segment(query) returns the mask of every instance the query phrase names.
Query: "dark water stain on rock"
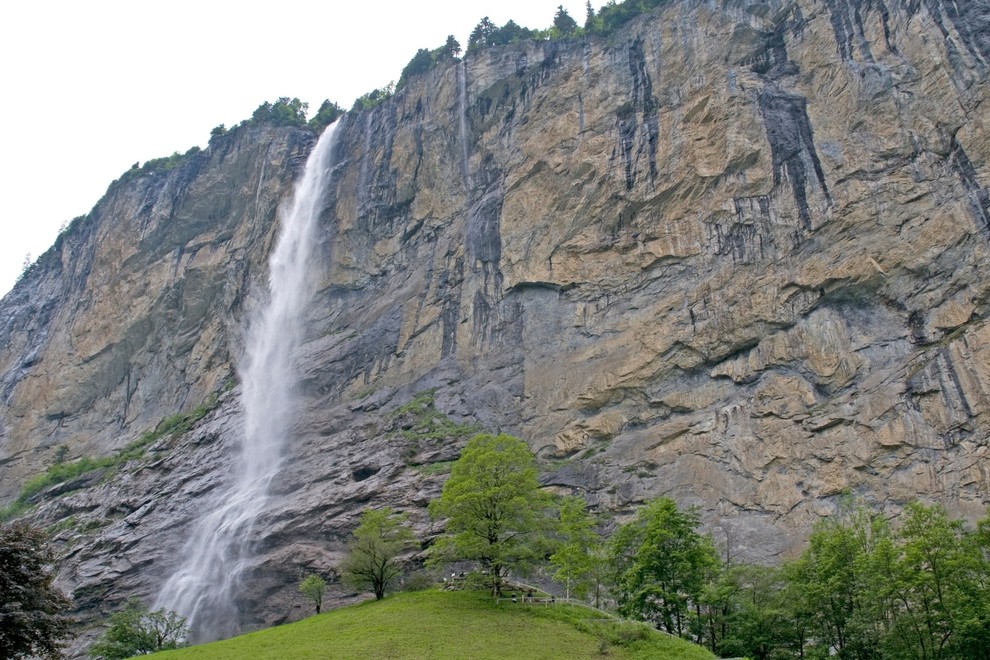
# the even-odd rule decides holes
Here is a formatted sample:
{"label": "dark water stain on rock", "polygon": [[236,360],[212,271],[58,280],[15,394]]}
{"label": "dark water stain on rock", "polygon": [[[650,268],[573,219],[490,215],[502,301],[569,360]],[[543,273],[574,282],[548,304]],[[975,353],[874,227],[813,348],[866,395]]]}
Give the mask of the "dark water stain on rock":
{"label": "dark water stain on rock", "polygon": [[769,88],[759,95],[759,106],[766,128],[768,140],[772,151],[774,184],[780,184],[784,176],[789,180],[803,226],[807,229],[812,228],[807,188],[810,175],[805,159],[809,160],[815,177],[827,200],[831,202],[821,162],[815,149],[813,132],[806,108],[807,102],[804,97]]}

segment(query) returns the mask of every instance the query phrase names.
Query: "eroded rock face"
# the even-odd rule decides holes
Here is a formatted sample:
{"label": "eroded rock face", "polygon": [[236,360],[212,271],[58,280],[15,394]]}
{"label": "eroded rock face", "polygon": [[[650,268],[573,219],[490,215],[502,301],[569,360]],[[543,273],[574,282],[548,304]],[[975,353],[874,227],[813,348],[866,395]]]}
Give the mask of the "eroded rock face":
{"label": "eroded rock face", "polygon": [[[362,507],[388,504],[411,512],[423,539],[433,532],[422,510],[444,478],[418,466],[453,459],[463,437],[411,439],[391,412],[422,390],[436,389],[436,407],[456,421],[521,435],[544,460],[544,484],[584,495],[594,506],[623,515],[648,498],[666,494],[700,507],[711,530],[744,557],[765,561],[793,548],[848,489],[892,513],[917,496],[943,502],[957,515],[980,517],[990,501],[987,448],[990,437],[990,280],[990,141],[987,130],[990,1],[955,3],[931,0],[684,1],[636,21],[612,38],[522,44],[468,54],[463,63],[427,72],[382,106],[344,120],[340,160],[323,218],[321,287],[309,313],[308,340],[298,353],[303,401],[272,511],[259,524],[258,564],[244,588],[244,626],[282,621],[303,611],[295,585],[303,572],[331,569]],[[2,494],[7,498],[64,443],[76,454],[106,453],[127,443],[163,416],[197,404],[235,372],[246,321],[259,303],[278,202],[285,197],[314,138],[295,129],[250,128],[220,139],[176,171],[115,184],[95,212],[2,302]],[[47,502],[35,514],[46,523],[77,516],[60,537],[67,546],[62,581],[91,618],[128,595],[150,596],[173,566],[187,526],[229,474],[240,427],[236,385],[193,432],[161,443],[107,481]],[[87,521],[110,521],[83,533]]]}

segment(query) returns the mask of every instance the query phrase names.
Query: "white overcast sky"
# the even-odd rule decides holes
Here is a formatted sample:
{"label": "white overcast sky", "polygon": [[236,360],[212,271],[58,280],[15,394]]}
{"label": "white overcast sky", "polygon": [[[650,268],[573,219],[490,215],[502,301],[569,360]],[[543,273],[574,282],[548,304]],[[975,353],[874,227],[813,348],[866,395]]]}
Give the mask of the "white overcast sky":
{"label": "white overcast sky", "polygon": [[[347,0],[262,2],[217,0],[170,0],[155,3],[139,0],[13,0],[0,5],[0,271],[0,296],[13,287],[28,253],[35,259],[52,244],[62,223],[89,212],[111,183],[134,163],[206,145],[211,128],[222,123],[230,126],[248,117],[261,102],[283,96],[298,97],[310,104],[310,116],[326,97],[348,108],[357,96],[393,81],[418,48],[435,48],[453,33],[465,48],[469,32],[484,15],[500,26],[510,19],[530,29],[550,27],[557,6],[562,4],[580,25],[585,21],[585,0]],[[605,1],[592,0],[596,10]]]}

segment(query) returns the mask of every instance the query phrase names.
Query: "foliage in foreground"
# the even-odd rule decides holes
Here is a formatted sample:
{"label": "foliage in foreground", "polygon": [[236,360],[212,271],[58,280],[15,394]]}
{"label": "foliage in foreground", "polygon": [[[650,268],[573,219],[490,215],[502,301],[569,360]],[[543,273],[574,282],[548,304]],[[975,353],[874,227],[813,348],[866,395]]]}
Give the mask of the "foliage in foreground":
{"label": "foliage in foreground", "polygon": [[65,614],[69,606],[69,600],[53,586],[54,575],[54,557],[46,536],[42,530],[24,523],[0,524],[0,658],[36,657],[53,658],[61,657],[60,646],[68,631],[68,619]]}
{"label": "foliage in foreground", "polygon": [[446,532],[431,549],[433,562],[468,560],[479,563],[495,596],[500,593],[504,577],[509,570],[522,571],[529,565],[545,556],[550,547],[545,530],[553,527],[552,500],[539,486],[535,461],[528,447],[523,441],[508,435],[479,434],[470,440],[452,467],[450,476],[444,484],[440,498],[430,503],[430,513],[433,518],[446,518]]}
{"label": "foliage in foreground", "polygon": [[446,519],[446,533],[432,546],[430,562],[475,561],[492,592],[498,596],[506,576],[549,559],[556,579],[580,595],[607,584],[618,612],[704,646],[724,656],[746,656],[754,660],[831,657],[855,659],[896,658],[990,660],[990,528],[990,516],[972,530],[949,518],[943,507],[909,503],[895,529],[888,520],[847,498],[835,515],[818,523],[801,558],[778,567],[723,564],[711,536],[701,532],[698,512],[681,509],[666,496],[646,503],[633,519],[619,526],[607,541],[601,538],[584,502],[576,498],[554,498],[538,487],[534,458],[524,442],[510,436],[479,434],[468,442],[443,488],[441,497],[430,504],[431,516]]}
{"label": "foliage in foreground", "polygon": [[837,514],[817,524],[805,552],[795,561],[776,567],[735,565],[727,568],[709,582],[698,604],[696,630],[705,643],[723,655],[746,655],[754,660],[831,657],[854,659],[895,658],[988,660],[990,650],[990,518],[983,520],[974,531],[965,529],[961,521],[950,519],[942,507],[910,503],[896,528],[882,516],[848,500]]}
{"label": "foliage in foreground", "polygon": [[386,599],[334,610],[305,620],[223,641],[164,653],[155,657],[165,660],[204,659],[311,659],[339,658],[452,659],[471,658],[481,660],[509,658],[598,658],[604,645],[610,658],[663,658],[667,660],[712,660],[713,656],[703,648],[659,634],[643,625],[596,622],[602,615],[589,609],[568,607],[548,608],[508,603],[497,604],[483,592],[455,592],[427,591],[391,595]]}
{"label": "foliage in foreground", "polygon": [[406,525],[407,515],[395,513],[389,506],[376,510],[367,509],[363,512],[359,526],[354,531],[348,554],[341,566],[341,573],[346,583],[360,589],[370,589],[375,594],[376,600],[381,600],[387,590],[394,584],[401,574],[401,568],[396,558],[411,547],[416,541],[411,529]]}
{"label": "foliage in foreground", "polygon": [[96,643],[91,646],[89,652],[91,657],[109,660],[117,660],[164,650],[179,648],[184,645],[188,630],[185,618],[172,611],[161,609],[151,612],[146,609],[136,600],[130,600],[124,609],[111,615],[109,628]]}
{"label": "foliage in foreground", "polygon": [[695,511],[681,511],[671,498],[660,498],[643,506],[635,520],[620,527],[612,540],[612,567],[616,571],[615,590],[620,613],[653,623],[660,630],[682,637],[687,636],[691,619],[691,604],[699,602],[707,578],[717,571],[718,557],[710,538],[698,532],[700,517]]}

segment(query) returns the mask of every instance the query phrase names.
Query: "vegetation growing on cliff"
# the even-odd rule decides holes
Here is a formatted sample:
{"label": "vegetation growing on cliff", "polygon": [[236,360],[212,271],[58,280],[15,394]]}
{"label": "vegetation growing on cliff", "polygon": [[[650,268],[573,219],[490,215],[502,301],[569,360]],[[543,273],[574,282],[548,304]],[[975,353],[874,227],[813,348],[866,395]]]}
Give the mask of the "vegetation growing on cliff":
{"label": "vegetation growing on cliff", "polygon": [[273,103],[263,102],[252,114],[251,121],[255,123],[267,123],[277,126],[305,126],[308,104],[295,97],[281,97]]}
{"label": "vegetation growing on cliff", "polygon": [[[550,27],[542,29],[533,29],[521,26],[511,19],[501,26],[497,26],[488,16],[483,17],[473,28],[468,39],[467,52],[473,52],[487,47],[502,46],[525,41],[545,41],[579,36],[587,32],[600,35],[610,35],[634,18],[667,3],[671,0],[626,0],[619,2],[611,0],[596,13],[589,0],[587,7],[586,21],[583,29],[561,4],[557,7]],[[455,61],[461,52],[460,44],[451,34],[443,46],[434,49],[420,48],[403,70],[394,91],[400,91],[411,78],[423,74],[443,62]],[[356,101],[351,110],[363,110],[372,107],[382,100],[377,97],[369,99],[366,95]]]}
{"label": "vegetation growing on cliff", "polygon": [[308,121],[308,126],[318,133],[337,120],[340,116],[344,114],[344,109],[335,102],[326,99],[322,103],[314,116]]}
{"label": "vegetation growing on cliff", "polygon": [[202,151],[199,146],[194,146],[184,153],[174,152],[169,156],[151,159],[147,161],[142,165],[138,163],[134,163],[129,170],[122,175],[118,181],[123,182],[138,177],[151,174],[168,172],[182,165]]}
{"label": "vegetation growing on cliff", "polygon": [[163,418],[154,429],[146,431],[137,439],[109,456],[99,457],[84,456],[74,461],[64,461],[65,453],[60,451],[57,459],[43,472],[25,482],[18,495],[12,503],[0,509],[0,520],[6,520],[22,514],[29,510],[39,493],[59,484],[68,484],[57,493],[61,495],[89,485],[84,477],[93,476],[99,471],[114,470],[128,462],[143,457],[148,446],[166,436],[175,438],[187,432],[212,409],[218,404],[218,396],[214,393],[194,409]]}
{"label": "vegetation growing on cliff", "polygon": [[358,112],[371,109],[379,105],[393,96],[395,92],[395,83],[391,82],[384,87],[375,89],[357,98],[351,108],[351,112]]}
{"label": "vegetation growing on cliff", "polygon": [[480,431],[480,426],[472,423],[457,423],[435,407],[435,390],[429,389],[418,393],[407,403],[397,408],[388,415],[389,419],[400,423],[401,427],[399,432],[402,437],[410,441],[433,440],[455,440],[464,439]]}
{"label": "vegetation growing on cliff", "polygon": [[589,14],[584,28],[591,33],[605,35],[609,35],[615,32],[631,20],[643,14],[670,3],[673,0],[625,0],[621,2],[610,1],[600,9],[596,15],[592,15],[589,4]]}
{"label": "vegetation growing on cliff", "polygon": [[411,78],[425,73],[440,63],[455,61],[461,52],[460,44],[453,35],[449,35],[444,45],[431,50],[423,48],[418,50],[411,60],[403,69],[396,87],[397,91],[402,89]]}

